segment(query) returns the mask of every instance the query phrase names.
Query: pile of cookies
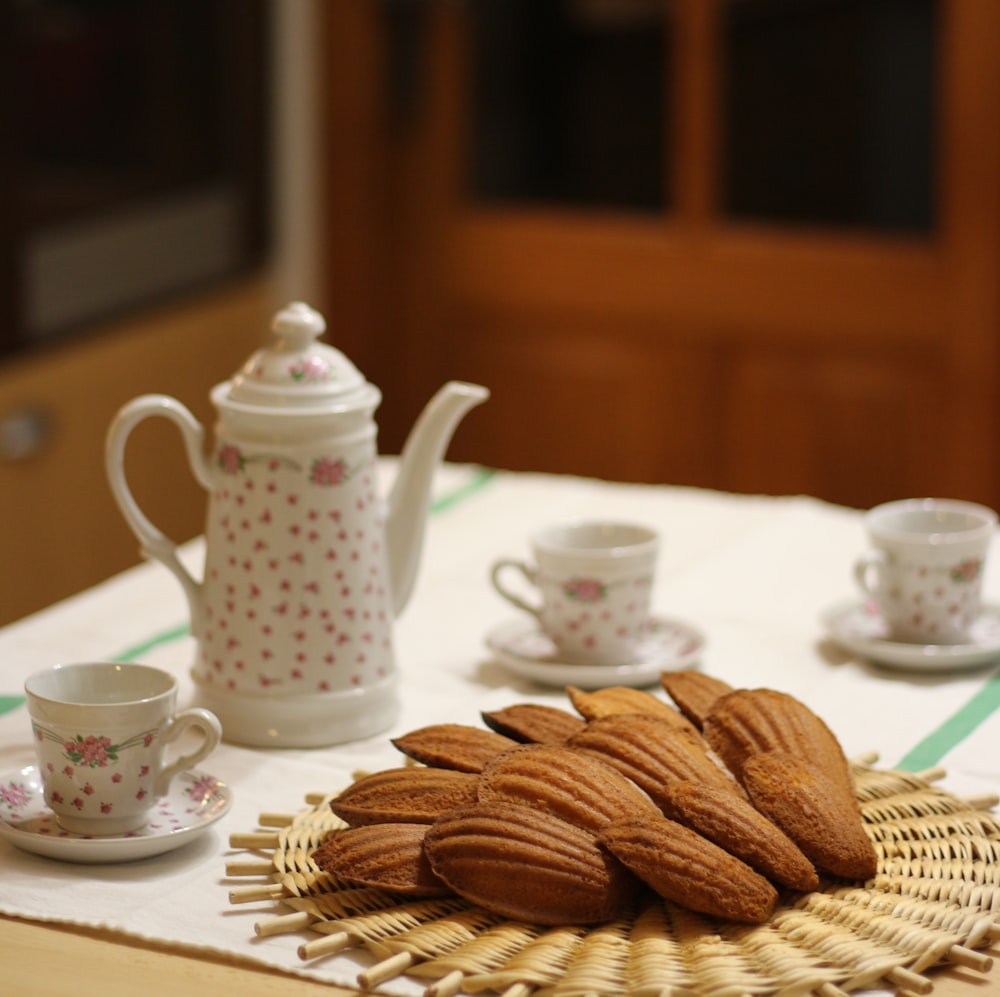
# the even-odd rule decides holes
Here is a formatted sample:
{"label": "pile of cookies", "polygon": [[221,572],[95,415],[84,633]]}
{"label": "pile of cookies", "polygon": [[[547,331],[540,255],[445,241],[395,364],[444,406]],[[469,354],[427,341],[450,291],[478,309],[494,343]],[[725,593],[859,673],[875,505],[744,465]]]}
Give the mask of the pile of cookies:
{"label": "pile of cookies", "polygon": [[349,827],[332,833],[312,855],[316,865],[346,884],[378,887],[409,898],[457,895],[500,916],[545,925],[600,923],[623,915],[644,888],[697,912],[745,923],[762,923],[773,913],[780,890],[817,890],[822,875],[862,881],[876,874],[877,858],[856,802],[850,768],[838,741],[823,721],[796,698],[770,689],[735,689],[713,677],[688,671],[664,673],[660,681],[675,706],[648,691],[615,687],[589,692],[567,687],[572,710],[527,702],[482,715],[485,727],[447,723],[419,729],[392,741],[408,763],[361,778],[330,802],[333,810]]}

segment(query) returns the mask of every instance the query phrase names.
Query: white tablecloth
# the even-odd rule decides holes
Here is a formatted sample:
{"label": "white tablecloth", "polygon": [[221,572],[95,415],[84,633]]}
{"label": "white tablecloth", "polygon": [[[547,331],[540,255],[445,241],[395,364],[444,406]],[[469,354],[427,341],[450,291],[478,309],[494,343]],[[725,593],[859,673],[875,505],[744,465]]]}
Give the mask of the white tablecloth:
{"label": "white tablecloth", "polygon": [[[254,923],[277,912],[271,904],[230,905],[228,892],[242,882],[226,878],[230,833],[255,830],[262,812],[293,813],[303,808],[306,793],[336,791],[360,768],[377,769],[401,762],[388,737],[435,722],[479,722],[479,711],[531,700],[568,706],[564,693],[515,676],[491,658],[482,641],[488,631],[517,615],[488,585],[488,566],[498,555],[527,555],[527,534],[547,523],[578,517],[626,518],[656,526],[663,538],[653,604],[658,614],[693,624],[708,638],[699,667],[737,686],[770,686],[800,697],[831,725],[850,756],[874,750],[883,766],[947,767],[946,787],[960,793],[995,793],[1000,787],[1000,714],[995,713],[1000,677],[995,666],[948,675],[896,671],[859,660],[827,641],[819,622],[821,610],[852,595],[851,564],[864,542],[860,514],[804,497],[737,496],[691,489],[614,484],[566,477],[485,473],[477,467],[444,466],[435,478],[436,508],[432,514],[416,593],[396,626],[404,709],[395,729],[366,741],[327,749],[264,751],[224,745],[202,767],[233,787],[233,810],[200,839],[160,857],[122,865],[76,865],[27,854],[0,840],[0,912],[29,918],[96,926],[161,941],[238,955],[294,973],[353,984],[360,964],[348,955],[305,966],[297,957],[298,935],[255,938]],[[25,676],[60,661],[129,657],[170,669],[181,681],[182,701],[191,698],[192,639],[184,634],[186,602],[174,578],[161,565],[148,563],[0,632],[0,776],[33,761],[27,713],[19,701]],[[985,595],[1000,596],[999,553],[987,564]],[[185,558],[197,568],[202,551],[197,541],[185,548]],[[415,993],[421,989],[402,980],[385,986],[390,992]]]}

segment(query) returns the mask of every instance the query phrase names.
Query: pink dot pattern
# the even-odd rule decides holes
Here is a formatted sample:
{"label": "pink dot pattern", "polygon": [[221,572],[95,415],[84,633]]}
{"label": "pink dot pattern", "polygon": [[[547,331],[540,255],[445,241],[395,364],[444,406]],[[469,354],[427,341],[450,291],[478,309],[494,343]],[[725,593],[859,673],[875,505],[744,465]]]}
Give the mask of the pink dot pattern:
{"label": "pink dot pattern", "polygon": [[219,484],[212,497],[206,529],[207,549],[204,584],[205,616],[199,642],[198,679],[219,688],[247,693],[324,693],[364,687],[387,676],[393,667],[390,599],[382,513],[376,490],[374,458],[362,458],[355,467],[341,455],[311,455],[300,462],[273,455],[245,453],[233,443],[222,443],[219,450]]}

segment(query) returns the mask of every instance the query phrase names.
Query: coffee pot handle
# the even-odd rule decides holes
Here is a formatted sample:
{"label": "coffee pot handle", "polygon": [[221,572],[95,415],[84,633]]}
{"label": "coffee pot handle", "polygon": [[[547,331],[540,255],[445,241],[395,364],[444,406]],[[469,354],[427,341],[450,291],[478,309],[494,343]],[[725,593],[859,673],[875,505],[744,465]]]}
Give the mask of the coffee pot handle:
{"label": "coffee pot handle", "polygon": [[181,583],[190,604],[192,633],[199,634],[201,619],[201,588],[178,558],[176,544],[151,523],[139,507],[128,486],[124,465],[126,443],[131,432],[141,421],[154,416],[164,417],[175,423],[181,431],[190,467],[197,481],[207,490],[212,489],[209,467],[203,451],[203,428],[187,408],[176,400],[166,395],[150,394],[135,398],[120,409],[109,427],[105,449],[105,470],[114,497],[127,523],[140,542],[142,555],[161,561]]}

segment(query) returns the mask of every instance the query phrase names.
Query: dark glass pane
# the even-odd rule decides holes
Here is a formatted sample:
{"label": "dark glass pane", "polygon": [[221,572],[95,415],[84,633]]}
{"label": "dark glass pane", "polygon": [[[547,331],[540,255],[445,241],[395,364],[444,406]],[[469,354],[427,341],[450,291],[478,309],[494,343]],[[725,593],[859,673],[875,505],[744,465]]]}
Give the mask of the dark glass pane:
{"label": "dark glass pane", "polygon": [[84,214],[143,195],[220,178],[238,153],[232,146],[233,128],[227,116],[231,107],[225,103],[234,34],[223,5],[195,0],[158,0],[138,4],[130,0],[40,0],[23,6],[21,21],[23,73],[23,154],[32,217],[43,220],[53,214],[62,222],[74,209]]}
{"label": "dark glass pane", "polygon": [[656,210],[664,207],[667,122],[665,112],[667,43],[664,4],[655,0],[478,0],[468,6],[472,29],[474,87],[472,113],[471,185],[475,197],[496,202],[547,202],[554,205]]}
{"label": "dark glass pane", "polygon": [[890,232],[925,233],[933,227],[935,43],[938,5],[932,0],[728,0],[724,8],[724,200],[729,216],[782,222],[870,228]]}

